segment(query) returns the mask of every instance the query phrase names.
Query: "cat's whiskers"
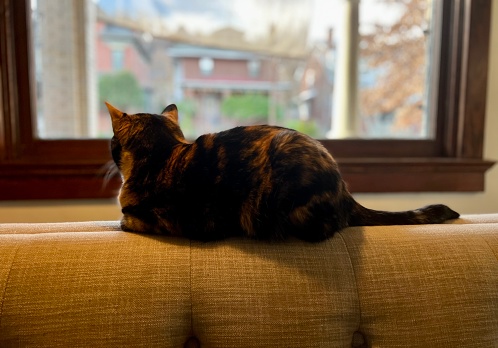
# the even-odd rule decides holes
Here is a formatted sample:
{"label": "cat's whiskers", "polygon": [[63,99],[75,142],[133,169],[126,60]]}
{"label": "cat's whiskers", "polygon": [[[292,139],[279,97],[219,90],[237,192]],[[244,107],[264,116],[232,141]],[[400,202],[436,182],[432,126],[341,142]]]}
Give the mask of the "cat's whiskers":
{"label": "cat's whiskers", "polygon": [[112,178],[118,175],[120,175],[120,172],[117,166],[114,162],[114,161],[111,160],[104,164],[99,171],[99,174],[104,176],[102,187],[103,188],[107,187],[107,186]]}

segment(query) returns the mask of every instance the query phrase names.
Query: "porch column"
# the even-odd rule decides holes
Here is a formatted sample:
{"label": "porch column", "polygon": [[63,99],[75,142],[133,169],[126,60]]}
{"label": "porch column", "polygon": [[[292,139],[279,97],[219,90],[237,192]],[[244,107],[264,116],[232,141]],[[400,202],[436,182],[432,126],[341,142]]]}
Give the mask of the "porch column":
{"label": "porch column", "polygon": [[97,89],[95,66],[95,37],[96,13],[95,4],[90,0],[38,0],[37,4],[38,8],[40,21],[38,25],[40,44],[35,48],[38,55],[37,59],[41,59],[41,68],[39,72],[41,80],[41,100],[39,100],[41,112],[38,116],[38,135],[43,138],[69,138],[92,137],[97,136]]}
{"label": "porch column", "polygon": [[335,75],[333,94],[333,105],[331,119],[331,130],[328,132],[327,137],[333,139],[353,138],[356,134],[358,118],[358,75],[359,17],[359,4],[360,0],[343,0],[342,8],[343,16],[343,21],[338,31],[339,37]]}

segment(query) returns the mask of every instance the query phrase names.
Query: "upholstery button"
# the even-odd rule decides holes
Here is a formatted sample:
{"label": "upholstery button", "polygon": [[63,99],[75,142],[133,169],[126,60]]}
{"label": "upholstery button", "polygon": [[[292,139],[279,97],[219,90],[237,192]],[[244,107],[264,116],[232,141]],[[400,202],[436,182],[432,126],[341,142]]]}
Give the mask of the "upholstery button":
{"label": "upholstery button", "polygon": [[353,335],[352,344],[351,344],[353,348],[367,348],[369,347],[366,339],[363,333],[359,331],[355,331]]}
{"label": "upholstery button", "polygon": [[184,345],[184,348],[201,348],[200,343],[198,339],[196,337],[192,336],[193,337],[188,338]]}

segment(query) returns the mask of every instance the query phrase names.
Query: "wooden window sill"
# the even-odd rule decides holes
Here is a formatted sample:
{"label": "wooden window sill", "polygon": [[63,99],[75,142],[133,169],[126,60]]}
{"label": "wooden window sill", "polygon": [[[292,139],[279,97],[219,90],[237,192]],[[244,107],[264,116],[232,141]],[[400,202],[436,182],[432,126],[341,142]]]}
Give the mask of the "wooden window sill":
{"label": "wooden window sill", "polygon": [[[485,171],[492,166],[494,162],[484,160],[433,158],[406,158],[402,159],[384,158],[338,158],[342,176],[353,193],[408,192],[470,192],[483,191],[485,183]],[[24,163],[9,163],[0,165],[0,200],[64,199],[92,199],[117,197],[121,181],[119,177],[114,177],[104,184],[104,163],[85,164],[53,163],[42,164]]]}

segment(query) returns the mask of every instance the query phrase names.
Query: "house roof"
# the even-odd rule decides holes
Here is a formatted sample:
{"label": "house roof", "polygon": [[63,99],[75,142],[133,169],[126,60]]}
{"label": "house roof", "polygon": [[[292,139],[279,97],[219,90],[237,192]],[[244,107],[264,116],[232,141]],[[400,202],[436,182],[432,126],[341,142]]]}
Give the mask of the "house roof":
{"label": "house roof", "polygon": [[169,47],[168,49],[168,53],[171,57],[180,58],[191,58],[210,57],[214,59],[239,60],[251,60],[261,58],[261,55],[245,51],[222,49],[185,44],[177,44]]}

